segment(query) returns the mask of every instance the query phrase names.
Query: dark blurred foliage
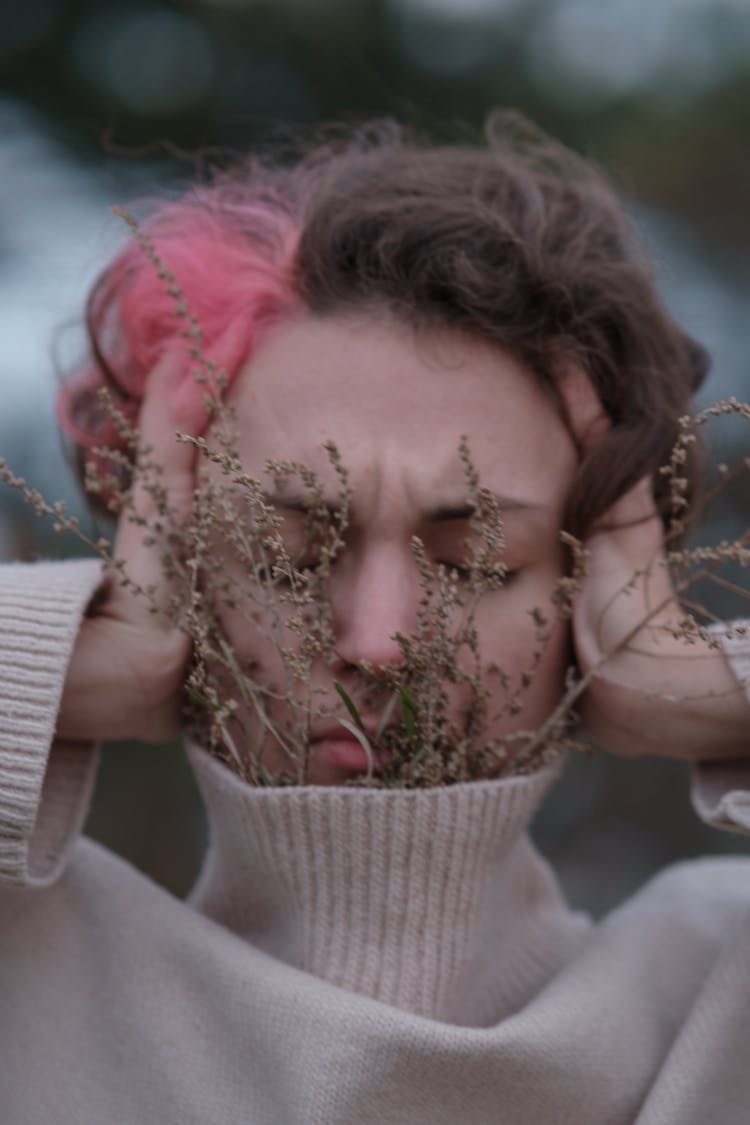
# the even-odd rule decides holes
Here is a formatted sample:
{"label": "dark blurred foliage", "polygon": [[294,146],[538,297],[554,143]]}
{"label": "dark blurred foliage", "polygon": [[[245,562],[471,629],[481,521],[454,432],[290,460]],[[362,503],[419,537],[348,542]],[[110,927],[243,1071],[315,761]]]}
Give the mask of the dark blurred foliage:
{"label": "dark blurred foliage", "polygon": [[[492,106],[513,106],[605,168],[637,206],[687,222],[704,261],[749,290],[750,201],[750,8],[741,0],[622,0],[610,5],[594,0],[213,0],[180,3],[110,0],[1,0],[0,96],[34,106],[49,133],[83,166],[108,169],[110,183],[136,185],[190,175],[196,163],[325,122],[394,115],[437,137],[474,139]],[[601,913],[637,887],[655,868],[680,856],[747,848],[747,841],[702,827],[688,806],[686,768],[661,761],[612,762],[602,757],[576,759],[543,811],[537,836],[558,867],[573,903]],[[88,830],[178,894],[187,890],[199,862],[204,831],[197,794],[179,748],[109,746]],[[57,540],[51,547],[6,498],[10,532],[0,527],[0,555],[76,554],[76,544]],[[717,526],[731,535],[750,522],[750,499],[746,485],[726,500]],[[12,448],[3,450],[14,465],[22,462]]]}
{"label": "dark blurred foliage", "polygon": [[547,130],[599,160],[635,198],[692,219],[722,245],[735,249],[750,240],[746,214],[750,176],[750,147],[746,143],[750,97],[750,10],[733,2],[648,5],[632,0],[609,6],[572,0],[418,0],[247,0],[175,3],[114,0],[6,0],[0,52],[2,90],[36,106],[82,160],[100,161],[106,152],[175,159],[178,149],[190,153],[222,147],[245,149],[277,122],[299,124],[391,114],[412,120],[437,134],[454,134],[457,121],[476,129],[492,105],[518,105]]}

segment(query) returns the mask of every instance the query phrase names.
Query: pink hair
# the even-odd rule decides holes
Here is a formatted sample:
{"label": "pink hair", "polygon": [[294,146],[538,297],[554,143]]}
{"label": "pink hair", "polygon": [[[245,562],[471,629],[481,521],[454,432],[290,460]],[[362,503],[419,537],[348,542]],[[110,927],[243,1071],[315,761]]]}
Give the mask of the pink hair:
{"label": "pink hair", "polygon": [[200,189],[180,201],[162,204],[141,227],[173,282],[153,263],[143,245],[133,240],[116,257],[92,290],[86,311],[91,350],[89,360],[66,381],[57,397],[57,414],[61,427],[73,440],[85,460],[98,460],[92,452],[97,445],[121,450],[126,443],[98,404],[98,390],[108,386],[117,406],[133,425],[146,390],[149,373],[162,355],[180,345],[185,353],[184,387],[192,386],[202,400],[207,388],[196,379],[196,366],[188,354],[194,342],[184,338],[188,322],[179,312],[175,286],[201,329],[201,353],[231,382],[256,345],[264,328],[299,304],[291,285],[292,265],[298,239],[298,227],[287,204],[267,189],[261,199],[238,199],[238,186],[219,183]]}

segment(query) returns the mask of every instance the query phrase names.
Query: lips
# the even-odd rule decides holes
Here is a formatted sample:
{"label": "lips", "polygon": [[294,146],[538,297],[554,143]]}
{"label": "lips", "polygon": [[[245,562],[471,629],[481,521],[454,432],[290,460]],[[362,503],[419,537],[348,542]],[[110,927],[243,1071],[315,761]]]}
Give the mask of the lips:
{"label": "lips", "polygon": [[[325,727],[318,731],[311,731],[310,739],[311,743],[315,743],[325,740],[348,740],[358,741],[341,723],[337,722]],[[362,733],[372,745],[375,735],[375,728],[365,725],[364,729]]]}
{"label": "lips", "polygon": [[[311,748],[317,756],[332,764],[352,772],[366,773],[370,770],[376,771],[381,763],[374,750],[370,754],[361,742],[342,725],[334,724],[322,729],[311,737]],[[372,747],[374,737],[374,730],[366,728],[363,733]]]}

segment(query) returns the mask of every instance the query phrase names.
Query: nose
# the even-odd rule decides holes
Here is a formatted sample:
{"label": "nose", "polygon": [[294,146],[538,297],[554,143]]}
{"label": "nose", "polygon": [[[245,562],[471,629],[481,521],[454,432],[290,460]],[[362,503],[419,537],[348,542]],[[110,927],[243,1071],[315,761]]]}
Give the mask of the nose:
{"label": "nose", "polygon": [[394,637],[396,633],[411,634],[416,626],[420,592],[416,567],[409,547],[404,548],[395,544],[378,544],[349,559],[343,559],[331,578],[331,599],[332,621],[336,651],[341,660],[351,665],[366,661],[377,667],[399,665],[403,659],[400,647]]}

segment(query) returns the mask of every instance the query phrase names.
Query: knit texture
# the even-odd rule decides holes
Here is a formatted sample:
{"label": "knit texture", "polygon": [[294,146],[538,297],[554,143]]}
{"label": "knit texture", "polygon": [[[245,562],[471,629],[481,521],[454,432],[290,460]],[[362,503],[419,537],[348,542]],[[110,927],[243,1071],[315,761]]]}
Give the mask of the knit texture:
{"label": "knit texture", "polygon": [[98,561],[67,563],[40,563],[29,565],[8,565],[0,568],[0,798],[0,880],[41,885],[55,879],[84,820],[95,774],[94,748],[79,744],[60,744],[48,769],[47,762],[67,665],[83,612],[101,578]]}
{"label": "knit texture", "polygon": [[[560,762],[532,775],[428,790],[395,791],[315,787],[254,790],[195,746],[190,754],[209,814],[211,845],[206,866],[191,901],[197,908],[276,957],[338,986],[427,1017],[469,1026],[487,1026],[517,1008],[565,958],[588,923],[567,911],[549,867],[532,851],[524,834],[529,820],[559,770]],[[504,904],[520,898],[524,904],[523,915],[508,914]]]}
{"label": "knit texture", "polygon": [[[0,830],[5,866],[0,874],[0,1113],[3,1125],[216,1124],[236,1121],[256,1125],[616,1125],[747,1125],[750,1097],[748,980],[750,976],[750,860],[726,857],[679,864],[662,872],[597,926],[568,910],[546,863],[537,855],[524,829],[556,771],[419,792],[335,789],[251,789],[196,746],[189,752],[209,813],[211,840],[203,874],[188,904],[177,900],[112,854],[84,839],[71,848],[91,781],[76,748],[48,744],[75,630],[98,571],[85,563],[53,568],[11,568],[0,583],[0,676],[3,686]],[[732,828],[742,829],[746,795],[731,788],[739,775],[717,765],[713,773],[714,797]]]}
{"label": "knit texture", "polygon": [[[750,750],[747,757],[733,760],[704,762],[693,768],[691,776],[691,797],[697,812],[705,821],[718,828],[750,832]],[[724,624],[713,625],[711,631],[720,638],[722,648],[731,663],[738,685],[750,702],[750,620],[735,622],[729,631]]]}

